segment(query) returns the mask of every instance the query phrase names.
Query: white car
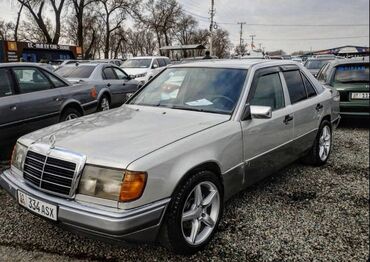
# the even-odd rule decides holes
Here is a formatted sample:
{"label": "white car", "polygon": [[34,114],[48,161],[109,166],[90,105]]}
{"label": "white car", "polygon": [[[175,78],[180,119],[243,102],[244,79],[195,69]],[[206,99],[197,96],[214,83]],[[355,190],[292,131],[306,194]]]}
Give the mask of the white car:
{"label": "white car", "polygon": [[136,57],[126,60],[121,66],[125,71],[128,74],[134,78],[142,84],[147,82],[164,69],[167,65],[171,64],[169,57],[155,56],[148,56],[146,57]]}

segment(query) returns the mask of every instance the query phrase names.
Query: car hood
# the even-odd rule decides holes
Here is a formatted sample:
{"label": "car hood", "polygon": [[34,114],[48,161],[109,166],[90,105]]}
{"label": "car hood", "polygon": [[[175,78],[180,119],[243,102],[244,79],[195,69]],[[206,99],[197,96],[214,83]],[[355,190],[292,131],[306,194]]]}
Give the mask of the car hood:
{"label": "car hood", "polygon": [[117,109],[88,116],[66,122],[42,129],[22,137],[19,141],[27,146],[36,143],[49,144],[50,136],[55,134],[55,147],[61,148],[87,156],[87,163],[98,165],[120,168],[125,168],[133,161],[162,147],[181,139],[229,120],[231,116],[216,114],[179,110],[155,107],[125,105]]}
{"label": "car hood", "polygon": [[145,73],[149,71],[149,69],[147,68],[128,68],[120,67],[129,75],[136,75]]}

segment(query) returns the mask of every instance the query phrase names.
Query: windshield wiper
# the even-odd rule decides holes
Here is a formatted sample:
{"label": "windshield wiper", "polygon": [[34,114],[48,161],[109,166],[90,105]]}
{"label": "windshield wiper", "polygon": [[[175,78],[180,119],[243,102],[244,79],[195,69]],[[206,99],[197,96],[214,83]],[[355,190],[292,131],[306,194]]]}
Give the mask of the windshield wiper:
{"label": "windshield wiper", "polygon": [[191,107],[181,106],[175,105],[170,108],[174,109],[185,110],[189,111],[204,112],[208,113],[225,114],[230,114],[230,112],[223,111],[217,110],[209,110],[201,108],[197,108]]}

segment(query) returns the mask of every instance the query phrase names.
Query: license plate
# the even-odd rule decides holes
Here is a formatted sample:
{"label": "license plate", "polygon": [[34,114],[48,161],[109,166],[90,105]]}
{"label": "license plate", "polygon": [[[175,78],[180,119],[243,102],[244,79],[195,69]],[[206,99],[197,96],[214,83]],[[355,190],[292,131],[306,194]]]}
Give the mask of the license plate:
{"label": "license plate", "polygon": [[363,93],[352,93],[351,96],[352,99],[369,99],[369,93],[365,93],[365,92]]}
{"label": "license plate", "polygon": [[48,218],[52,220],[57,221],[57,206],[52,205],[43,201],[41,201],[26,194],[20,191],[18,191],[18,203],[22,206],[29,210],[42,216]]}

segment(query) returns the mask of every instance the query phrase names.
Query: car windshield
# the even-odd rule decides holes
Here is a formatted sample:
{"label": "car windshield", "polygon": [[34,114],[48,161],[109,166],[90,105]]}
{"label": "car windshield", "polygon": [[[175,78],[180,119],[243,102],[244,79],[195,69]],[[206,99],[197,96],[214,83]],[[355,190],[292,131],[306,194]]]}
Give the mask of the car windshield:
{"label": "car windshield", "polygon": [[95,68],[95,66],[89,65],[81,65],[77,66],[69,66],[61,67],[54,72],[61,76],[67,78],[89,78]]}
{"label": "car windshield", "polygon": [[367,64],[350,64],[348,65],[341,65],[336,67],[334,81],[339,83],[358,82],[369,82],[369,65]]}
{"label": "car windshield", "polygon": [[150,59],[132,59],[125,61],[122,65],[122,67],[127,68],[149,68],[152,60]]}
{"label": "car windshield", "polygon": [[320,69],[326,64],[332,60],[333,59],[321,59],[319,60],[308,60],[305,65],[306,68],[309,69]]}
{"label": "car windshield", "polygon": [[151,82],[138,94],[130,101],[130,104],[152,106],[167,107],[177,109],[207,112],[215,113],[228,114],[232,113],[236,105],[242,90],[248,70],[236,69],[208,68],[169,68]]}

